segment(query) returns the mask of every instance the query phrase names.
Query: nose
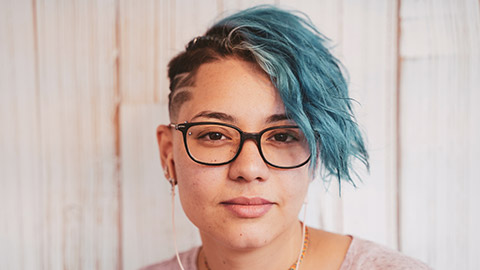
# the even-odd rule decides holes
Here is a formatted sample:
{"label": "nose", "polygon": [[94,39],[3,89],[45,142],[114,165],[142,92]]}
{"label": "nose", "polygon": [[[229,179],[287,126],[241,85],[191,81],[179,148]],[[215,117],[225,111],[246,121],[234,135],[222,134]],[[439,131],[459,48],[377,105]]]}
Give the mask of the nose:
{"label": "nose", "polygon": [[255,180],[260,181],[264,181],[268,179],[270,170],[268,166],[264,161],[261,156],[258,148],[255,141],[250,139],[245,141],[241,150],[239,154],[235,160],[230,163],[229,170],[229,175],[230,179],[235,180],[242,180],[250,182]]}

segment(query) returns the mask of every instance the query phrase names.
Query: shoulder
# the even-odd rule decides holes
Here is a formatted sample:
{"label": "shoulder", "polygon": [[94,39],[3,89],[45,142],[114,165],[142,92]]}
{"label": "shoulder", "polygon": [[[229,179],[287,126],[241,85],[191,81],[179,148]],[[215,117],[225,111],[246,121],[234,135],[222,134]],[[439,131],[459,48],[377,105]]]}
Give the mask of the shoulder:
{"label": "shoulder", "polygon": [[352,237],[352,241],[346,255],[343,263],[340,269],[343,270],[352,269],[350,270],[359,269],[431,269],[430,267],[416,259],[407,256],[397,251],[370,241],[361,239],[356,237]]}
{"label": "shoulder", "polygon": [[[179,254],[182,264],[186,270],[197,270],[196,262],[198,253],[201,247],[195,247]],[[141,268],[140,270],[180,270],[176,256],[173,256],[171,259],[158,263]]]}

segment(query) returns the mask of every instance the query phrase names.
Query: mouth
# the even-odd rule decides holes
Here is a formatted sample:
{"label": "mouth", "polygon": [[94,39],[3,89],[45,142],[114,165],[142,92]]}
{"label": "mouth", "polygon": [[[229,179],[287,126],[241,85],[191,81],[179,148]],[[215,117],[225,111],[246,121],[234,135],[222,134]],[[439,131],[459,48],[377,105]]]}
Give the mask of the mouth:
{"label": "mouth", "polygon": [[268,212],[272,207],[275,203],[265,199],[258,197],[249,198],[245,197],[238,197],[225,201],[221,202],[221,206],[222,205],[234,215],[240,218],[258,218],[263,216],[268,213]]}

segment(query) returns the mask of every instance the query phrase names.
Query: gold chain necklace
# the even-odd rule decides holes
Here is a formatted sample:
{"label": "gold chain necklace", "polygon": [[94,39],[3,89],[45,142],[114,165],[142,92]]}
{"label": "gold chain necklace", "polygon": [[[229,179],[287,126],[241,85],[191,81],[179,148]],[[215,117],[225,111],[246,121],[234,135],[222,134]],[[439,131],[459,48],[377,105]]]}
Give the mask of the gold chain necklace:
{"label": "gold chain necklace", "polygon": [[[305,235],[303,243],[303,246],[299,261],[294,263],[288,270],[293,270],[297,269],[297,263],[299,264],[302,262],[306,252],[308,246],[309,240],[308,227],[305,227]],[[206,257],[204,253],[204,263],[207,270],[211,270],[211,269],[208,264]]]}

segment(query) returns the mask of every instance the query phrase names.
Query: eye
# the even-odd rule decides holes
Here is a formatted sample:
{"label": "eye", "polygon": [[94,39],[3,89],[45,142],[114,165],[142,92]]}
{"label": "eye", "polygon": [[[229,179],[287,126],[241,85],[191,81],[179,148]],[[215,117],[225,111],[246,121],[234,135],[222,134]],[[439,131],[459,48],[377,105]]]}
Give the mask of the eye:
{"label": "eye", "polygon": [[217,132],[210,132],[206,134],[202,137],[208,137],[208,139],[213,140],[218,140],[223,139],[221,138],[225,136],[221,133]]}
{"label": "eye", "polygon": [[229,139],[227,136],[220,132],[210,131],[211,132],[206,132],[202,133],[197,136],[197,139],[199,139],[207,141],[217,141]]}
{"label": "eye", "polygon": [[270,141],[276,142],[287,143],[295,141],[298,141],[298,139],[293,135],[287,132],[278,132],[276,133],[271,135],[268,139]]}
{"label": "eye", "polygon": [[217,124],[200,124],[202,125],[197,125],[190,127],[188,135],[190,141],[195,140],[196,142],[211,145],[219,145],[230,142],[234,140],[239,140],[240,134],[234,129],[226,126],[222,126]]}
{"label": "eye", "polygon": [[289,139],[289,135],[284,133],[279,133],[281,134],[276,134],[273,136],[276,141],[284,142],[288,140]]}

